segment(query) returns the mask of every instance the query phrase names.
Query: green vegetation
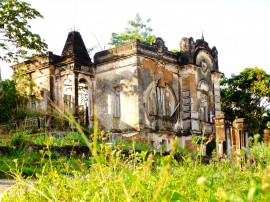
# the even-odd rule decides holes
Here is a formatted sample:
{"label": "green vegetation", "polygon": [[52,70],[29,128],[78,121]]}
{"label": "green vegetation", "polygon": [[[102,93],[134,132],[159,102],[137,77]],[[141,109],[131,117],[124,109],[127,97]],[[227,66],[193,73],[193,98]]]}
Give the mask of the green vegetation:
{"label": "green vegetation", "polygon": [[1,145],[1,142],[0,146],[19,146],[27,142],[28,144],[39,145],[44,145],[48,144],[52,146],[59,146],[57,147],[66,146],[86,146],[86,142],[85,141],[79,133],[75,132],[61,132],[47,133],[29,134],[29,131],[24,131],[20,132],[16,132],[13,136],[12,134],[9,139],[5,139],[4,144]]}
{"label": "green vegetation", "polygon": [[19,106],[24,105],[24,98],[22,97],[17,93],[16,86],[15,82],[12,80],[5,80],[0,83],[0,93],[0,123],[7,122],[7,120],[12,120],[14,117],[19,116],[20,112],[20,110],[18,110]]}
{"label": "green vegetation", "polygon": [[60,155],[56,150],[50,149],[51,145],[45,145],[38,151],[32,151],[32,147],[28,145],[22,145],[15,147],[9,147],[9,155],[3,155],[0,159],[0,178],[4,178],[12,176],[14,173],[12,172],[20,172],[22,177],[34,177],[37,173],[42,173],[45,167],[49,162],[61,174],[69,175],[75,171],[79,172],[81,168],[77,166],[78,162],[88,164],[86,165],[91,165],[91,159],[87,158],[83,155],[78,155],[71,149],[69,155],[63,155],[65,154]]}
{"label": "green vegetation", "polygon": [[0,60],[3,60],[7,62],[16,62],[20,58],[27,58],[31,52],[37,53],[39,54],[44,52],[47,48],[47,46],[38,34],[31,32],[30,28],[29,21],[38,18],[42,18],[42,15],[29,4],[23,1],[17,0],[1,0],[0,3],[0,50],[1,54],[0,56]]}
{"label": "green vegetation", "polygon": [[221,103],[222,111],[229,117],[233,119],[236,117],[244,118],[248,121],[251,132],[254,135],[258,133],[262,134],[262,130],[266,128],[266,124],[270,119],[270,75],[260,68],[255,67],[253,68],[247,68],[245,69],[237,75],[234,75],[230,78],[223,78],[221,82],[222,87],[221,90]]}
{"label": "green vegetation", "polygon": [[[231,161],[227,159],[219,160],[214,155],[209,164],[203,164],[198,153],[191,153],[177,147],[177,138],[173,144],[173,148],[169,155],[164,156],[148,151],[136,151],[135,143],[119,142],[114,145],[105,143],[106,133],[95,132],[91,138],[97,142],[90,143],[85,141],[93,155],[77,155],[71,151],[70,155],[60,155],[51,148],[56,142],[52,135],[45,139],[42,135],[34,138],[36,143],[43,142],[44,147],[38,152],[33,152],[29,156],[29,146],[25,147],[20,144],[10,152],[9,156],[1,156],[0,169],[15,178],[16,185],[3,195],[2,201],[102,201],[270,201],[270,145],[260,144],[255,136],[251,147],[249,157],[245,159],[245,150],[238,153],[233,153]],[[12,138],[13,144],[31,140],[31,136],[26,133],[18,133]],[[73,139],[79,142],[86,138],[80,133],[70,133],[64,139],[68,140]],[[124,145],[128,145],[128,155],[123,154]],[[29,176],[34,180],[29,180]]]}
{"label": "green vegetation", "polygon": [[136,14],[136,16],[134,20],[130,20],[128,21],[129,27],[125,28],[124,32],[119,34],[113,32],[111,38],[111,42],[108,44],[115,46],[119,46],[124,44],[130,42],[135,39],[139,39],[142,43],[148,44],[152,44],[155,40],[155,36],[151,34],[152,32],[152,28],[147,26],[147,22],[148,23],[152,20],[148,19],[147,18],[146,25],[143,21],[139,14]]}
{"label": "green vegetation", "polygon": [[29,98],[35,96],[37,99],[40,93],[37,87],[30,78],[24,71],[20,70],[12,75],[12,80],[8,79],[0,82],[0,124],[4,124],[11,125],[18,122],[22,121],[26,118],[41,116],[43,116],[46,114],[44,112],[32,111],[27,108],[27,103],[29,100]]}

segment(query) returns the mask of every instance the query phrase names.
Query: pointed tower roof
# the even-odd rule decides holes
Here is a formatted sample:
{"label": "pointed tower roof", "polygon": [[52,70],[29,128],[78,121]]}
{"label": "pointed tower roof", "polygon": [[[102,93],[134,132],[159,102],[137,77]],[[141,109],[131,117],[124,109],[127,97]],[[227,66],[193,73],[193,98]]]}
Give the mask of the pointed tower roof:
{"label": "pointed tower roof", "polygon": [[78,59],[83,60],[86,62],[91,62],[91,60],[88,53],[82,38],[79,32],[75,31],[71,31],[73,32],[69,32],[66,42],[61,55],[63,57],[73,57],[74,59]]}

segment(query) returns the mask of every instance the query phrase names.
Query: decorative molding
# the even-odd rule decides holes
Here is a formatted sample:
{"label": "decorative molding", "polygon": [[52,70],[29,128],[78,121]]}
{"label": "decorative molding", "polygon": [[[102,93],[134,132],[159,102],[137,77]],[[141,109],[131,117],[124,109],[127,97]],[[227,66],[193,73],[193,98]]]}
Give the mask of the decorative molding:
{"label": "decorative molding", "polygon": [[206,80],[202,80],[198,83],[197,88],[199,90],[205,92],[209,92],[211,90],[211,86],[209,84]]}
{"label": "decorative molding", "polygon": [[178,57],[175,53],[168,51],[168,49],[165,45],[165,43],[163,39],[159,38],[157,38],[155,42],[151,45],[144,44],[136,40],[130,43],[114,48],[96,53],[94,56],[94,63],[98,64],[107,62],[111,62],[114,60],[121,59],[135,54],[142,55],[148,57],[150,57],[168,62],[177,64],[178,62]]}
{"label": "decorative molding", "polygon": [[165,45],[165,43],[163,39],[159,37],[158,37],[153,44],[153,46],[158,54],[162,54],[163,55],[166,51],[167,53],[168,49]]}

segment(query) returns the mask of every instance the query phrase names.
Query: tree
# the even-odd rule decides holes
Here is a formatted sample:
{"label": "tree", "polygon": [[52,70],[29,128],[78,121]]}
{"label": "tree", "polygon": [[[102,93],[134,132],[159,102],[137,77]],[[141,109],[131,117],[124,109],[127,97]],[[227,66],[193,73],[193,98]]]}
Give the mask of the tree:
{"label": "tree", "polygon": [[234,75],[230,78],[226,78],[224,77],[221,81],[222,88],[221,89],[221,106],[224,113],[232,118],[238,117],[241,118],[245,118],[249,123],[250,128],[252,134],[261,133],[264,128],[266,128],[266,124],[270,119],[270,75],[260,68],[255,67],[253,68],[247,68],[238,74],[240,75]]}
{"label": "tree", "polygon": [[27,101],[25,98],[25,97],[19,95],[17,91],[15,82],[12,80],[5,80],[1,82],[0,83],[0,89],[1,87],[0,96],[0,123],[6,123],[14,119],[14,118],[18,118],[18,116],[20,114],[22,107],[23,109]]}
{"label": "tree", "polygon": [[22,70],[17,70],[13,75],[11,80],[5,80],[0,83],[0,123],[6,123],[21,120],[28,116],[36,115],[41,113],[39,112],[35,112],[27,109],[27,103],[29,102],[29,98],[33,97],[36,99],[42,99],[41,94],[40,87],[35,84],[31,79],[28,74],[27,74]]}
{"label": "tree", "polygon": [[36,53],[40,54],[47,50],[47,44],[43,41],[39,35],[31,32],[30,29],[29,20],[35,19],[39,17],[43,17],[38,11],[31,7],[31,5],[23,1],[17,0],[0,0],[0,51],[2,55],[0,55],[0,60],[8,62],[17,62],[19,58],[28,58],[30,53]]}
{"label": "tree", "polygon": [[147,18],[146,25],[142,20],[142,19],[139,14],[136,14],[135,20],[130,20],[128,21],[129,27],[126,27],[123,33],[118,34],[116,33],[112,33],[111,37],[111,41],[109,44],[109,45],[118,46],[131,41],[135,39],[139,39],[142,43],[148,44],[152,44],[155,40],[155,36],[150,34],[152,33],[152,28],[147,26],[147,22],[148,23],[152,20],[148,19]]}

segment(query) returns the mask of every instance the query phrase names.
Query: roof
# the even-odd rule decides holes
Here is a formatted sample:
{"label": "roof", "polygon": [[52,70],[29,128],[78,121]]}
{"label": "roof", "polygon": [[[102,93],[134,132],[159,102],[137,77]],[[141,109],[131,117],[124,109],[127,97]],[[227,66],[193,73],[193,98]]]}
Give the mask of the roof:
{"label": "roof", "polygon": [[82,38],[79,32],[75,31],[71,31],[73,32],[69,32],[65,45],[62,52],[61,56],[65,58],[69,57],[73,57],[75,59],[83,60],[87,62],[91,62],[91,60],[88,53]]}

